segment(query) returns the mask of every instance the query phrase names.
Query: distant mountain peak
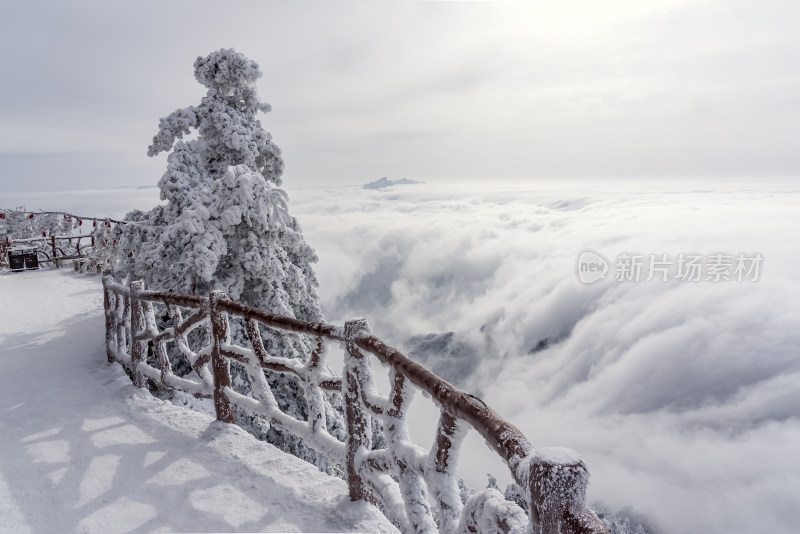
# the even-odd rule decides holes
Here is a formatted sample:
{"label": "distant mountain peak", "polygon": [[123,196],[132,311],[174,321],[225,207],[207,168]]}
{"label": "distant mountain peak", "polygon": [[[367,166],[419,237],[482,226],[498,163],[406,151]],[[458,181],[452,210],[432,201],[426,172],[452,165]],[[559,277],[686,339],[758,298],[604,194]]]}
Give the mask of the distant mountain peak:
{"label": "distant mountain peak", "polygon": [[369,183],[363,185],[363,189],[371,189],[375,190],[397,185],[421,184],[425,182],[412,180],[404,178],[396,180],[391,180],[386,177],[383,177],[379,179]]}

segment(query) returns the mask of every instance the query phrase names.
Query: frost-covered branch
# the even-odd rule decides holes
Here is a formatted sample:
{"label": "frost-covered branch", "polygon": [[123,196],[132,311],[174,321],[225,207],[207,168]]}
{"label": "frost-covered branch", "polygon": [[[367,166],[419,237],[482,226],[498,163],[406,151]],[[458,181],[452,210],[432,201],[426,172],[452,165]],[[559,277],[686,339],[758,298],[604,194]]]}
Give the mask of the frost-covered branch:
{"label": "frost-covered branch", "polygon": [[158,133],[154,136],[152,144],[148,148],[148,156],[155,156],[162,152],[171,150],[175,141],[181,139],[198,126],[198,116],[193,105],[189,107],[177,110],[159,120],[159,128]]}

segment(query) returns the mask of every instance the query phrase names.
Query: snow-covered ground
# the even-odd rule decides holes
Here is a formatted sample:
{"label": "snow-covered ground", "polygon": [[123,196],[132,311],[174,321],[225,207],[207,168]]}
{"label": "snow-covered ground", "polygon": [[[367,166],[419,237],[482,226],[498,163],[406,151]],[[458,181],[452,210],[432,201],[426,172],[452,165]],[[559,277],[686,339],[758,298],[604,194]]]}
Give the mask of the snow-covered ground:
{"label": "snow-covered ground", "polygon": [[135,390],[120,367],[105,363],[101,284],[99,277],[45,270],[0,275],[0,532],[243,532],[397,532],[375,508],[363,503],[350,503],[344,481],[319,473],[316,468],[255,439],[237,427],[218,423],[208,416],[155,399],[149,393]]}

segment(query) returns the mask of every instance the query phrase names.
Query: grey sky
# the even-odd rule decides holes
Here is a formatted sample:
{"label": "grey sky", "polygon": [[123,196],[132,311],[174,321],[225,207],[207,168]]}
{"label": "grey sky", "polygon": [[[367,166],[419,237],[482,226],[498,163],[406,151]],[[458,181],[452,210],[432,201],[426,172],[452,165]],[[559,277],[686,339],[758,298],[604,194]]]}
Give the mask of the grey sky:
{"label": "grey sky", "polygon": [[0,186],[7,191],[154,185],[163,171],[165,158],[150,160],[145,153],[160,118],[179,107],[198,103],[203,92],[192,76],[193,59],[220,47],[233,47],[257,61],[265,72],[258,89],[274,111],[261,119],[285,154],[287,188],[320,183],[362,183],[383,176],[431,181],[466,179],[521,179],[548,176],[680,176],[797,174],[800,168],[796,139],[800,122],[800,4],[793,0],[755,2],[687,0],[604,2],[232,2],[148,0],[133,2],[77,1],[4,2],[0,24],[0,44],[5,52],[0,99]]}

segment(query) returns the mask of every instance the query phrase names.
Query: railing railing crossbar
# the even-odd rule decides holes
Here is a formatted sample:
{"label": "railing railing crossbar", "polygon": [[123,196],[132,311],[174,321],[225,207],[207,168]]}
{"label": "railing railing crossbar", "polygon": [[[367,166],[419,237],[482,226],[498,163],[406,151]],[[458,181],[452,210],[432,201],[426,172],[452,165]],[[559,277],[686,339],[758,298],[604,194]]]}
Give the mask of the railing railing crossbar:
{"label": "railing railing crossbar", "polygon": [[[7,238],[5,242],[0,243],[0,264],[5,264],[6,260],[5,256],[10,247],[22,245],[32,245],[40,242],[42,248],[37,249],[37,254],[44,257],[37,260],[40,263],[54,263],[60,267],[61,262],[71,260],[84,260],[86,257],[85,250],[81,251],[81,241],[85,239],[89,241],[89,248],[95,247],[95,236],[92,234],[82,234],[80,235],[68,235],[64,236],[54,235],[40,237],[11,239]],[[57,242],[65,242],[71,247],[73,240],[75,243],[74,250],[65,251],[63,245],[57,245]]]}

